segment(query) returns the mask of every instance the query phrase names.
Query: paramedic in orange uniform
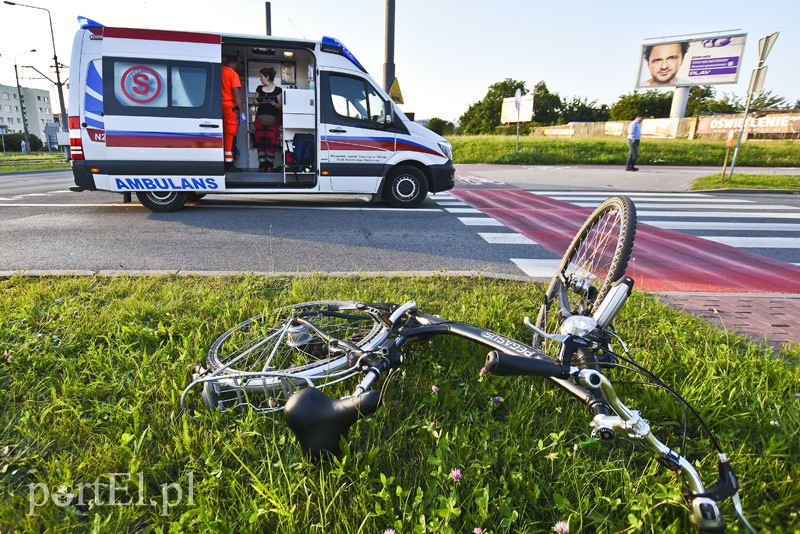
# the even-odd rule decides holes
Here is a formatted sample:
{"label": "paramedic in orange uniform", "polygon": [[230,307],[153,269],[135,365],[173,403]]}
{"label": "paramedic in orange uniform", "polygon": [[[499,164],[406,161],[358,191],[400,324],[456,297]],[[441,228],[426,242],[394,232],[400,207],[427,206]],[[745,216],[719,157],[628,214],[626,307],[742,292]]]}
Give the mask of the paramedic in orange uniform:
{"label": "paramedic in orange uniform", "polygon": [[233,148],[238,129],[240,110],[244,109],[242,87],[239,75],[235,70],[239,63],[238,58],[229,56],[225,60],[221,70],[222,78],[222,100],[223,122],[224,152],[225,172],[241,172],[241,169],[234,166]]}

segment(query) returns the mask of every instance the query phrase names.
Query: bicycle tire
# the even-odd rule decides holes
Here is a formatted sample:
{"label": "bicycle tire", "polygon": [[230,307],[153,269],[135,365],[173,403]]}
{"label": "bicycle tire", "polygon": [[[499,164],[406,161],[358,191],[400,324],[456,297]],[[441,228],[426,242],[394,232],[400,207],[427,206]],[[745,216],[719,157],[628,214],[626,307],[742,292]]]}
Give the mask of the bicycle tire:
{"label": "bicycle tire", "polygon": [[343,354],[330,352],[328,345],[315,331],[303,326],[290,335],[289,331],[291,318],[297,316],[305,318],[334,338],[348,341],[360,347],[370,341],[383,328],[372,317],[357,308],[358,303],[354,301],[316,301],[297,304],[247,319],[225,332],[212,343],[206,355],[206,364],[210,373],[219,378],[204,384],[203,394],[207,404],[223,408],[246,404],[254,408],[269,411],[282,408],[285,401],[296,389],[312,385],[319,388],[347,379],[358,372]]}
{"label": "bicycle tire", "polygon": [[[564,318],[558,299],[559,292],[565,289],[571,314],[591,315],[603,300],[614,282],[624,275],[629,261],[636,230],[636,211],[633,202],[626,196],[613,196],[602,202],[586,220],[568,247],[548,287],[535,324],[539,328],[549,333],[558,333]],[[542,350],[542,338],[537,333],[532,344]],[[556,347],[551,350],[543,350],[546,354],[557,356]]]}

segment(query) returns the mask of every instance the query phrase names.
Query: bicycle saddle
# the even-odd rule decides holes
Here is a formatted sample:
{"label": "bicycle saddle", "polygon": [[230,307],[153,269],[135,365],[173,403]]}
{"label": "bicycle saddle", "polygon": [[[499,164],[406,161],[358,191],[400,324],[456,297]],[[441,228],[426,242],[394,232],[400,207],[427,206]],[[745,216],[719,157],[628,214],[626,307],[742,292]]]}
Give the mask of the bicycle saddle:
{"label": "bicycle saddle", "polygon": [[284,409],[285,421],[294,433],[304,453],[311,458],[320,459],[326,454],[339,455],[341,452],[339,443],[340,439],[359,418],[370,415],[376,411],[380,400],[380,391],[372,390],[356,397],[334,400],[315,388],[309,387],[294,393],[287,402]]}

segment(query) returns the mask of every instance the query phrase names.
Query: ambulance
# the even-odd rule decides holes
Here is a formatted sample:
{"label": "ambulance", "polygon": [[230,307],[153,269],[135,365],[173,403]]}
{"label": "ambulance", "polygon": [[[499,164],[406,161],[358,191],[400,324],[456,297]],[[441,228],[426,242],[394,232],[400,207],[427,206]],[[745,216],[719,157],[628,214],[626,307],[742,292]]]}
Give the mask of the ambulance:
{"label": "ambulance", "polygon": [[[443,138],[406,117],[346,47],[335,38],[325,37],[318,41],[287,38],[108,27],[79,16],[81,26],[74,39],[70,68],[69,131],[75,191],[110,191],[122,193],[128,201],[134,193],[142,205],[156,212],[174,211],[209,194],[291,193],[296,194],[364,194],[397,207],[416,207],[431,193],[446,191],[455,186],[451,144]],[[280,137],[273,172],[258,172],[258,153],[254,145],[254,95],[259,83],[259,71],[264,67],[276,69],[275,84],[281,87],[283,102]],[[234,166],[242,172],[225,172],[221,99],[221,75],[222,57],[238,57],[242,84],[248,104],[236,137]]]}

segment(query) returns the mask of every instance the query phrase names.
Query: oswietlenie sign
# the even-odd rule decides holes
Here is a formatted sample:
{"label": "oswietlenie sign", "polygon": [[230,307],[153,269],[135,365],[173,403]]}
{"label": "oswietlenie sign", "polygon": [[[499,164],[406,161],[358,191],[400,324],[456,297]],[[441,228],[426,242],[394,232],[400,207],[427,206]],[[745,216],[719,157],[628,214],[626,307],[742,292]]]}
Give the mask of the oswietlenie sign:
{"label": "oswietlenie sign", "polygon": [[[757,117],[748,117],[744,130],[750,133],[793,133],[800,132],[800,114],[774,114]],[[725,115],[727,116],[699,117],[696,129],[696,134],[709,134],[722,133],[733,130],[737,131],[741,129],[744,119],[739,115]]]}

